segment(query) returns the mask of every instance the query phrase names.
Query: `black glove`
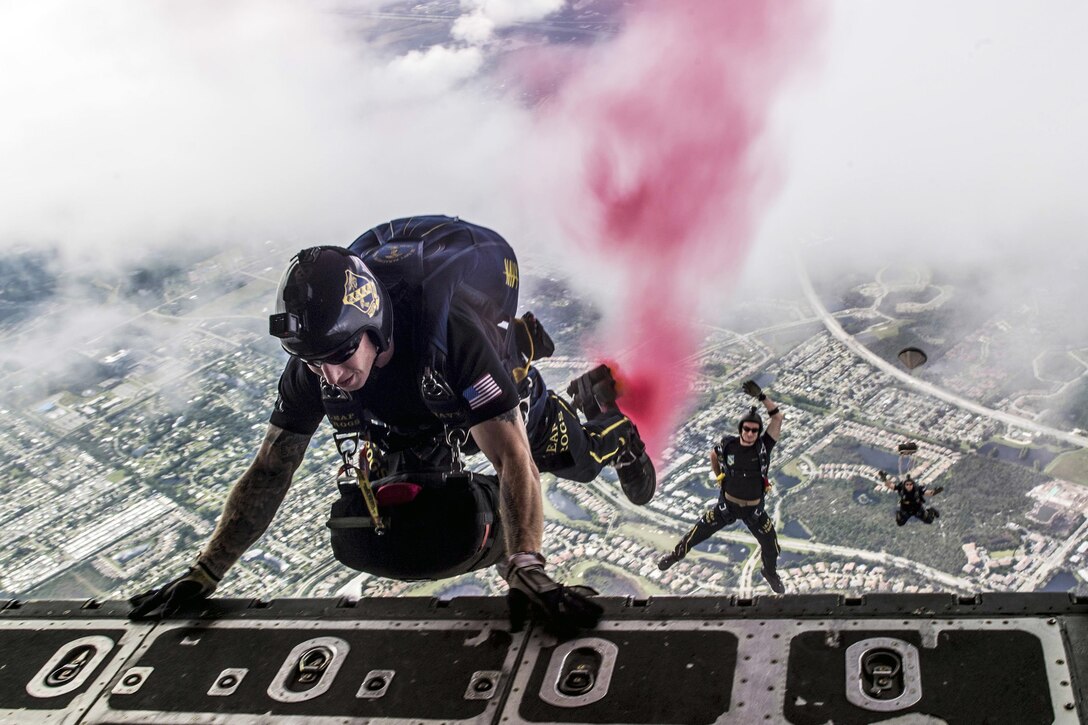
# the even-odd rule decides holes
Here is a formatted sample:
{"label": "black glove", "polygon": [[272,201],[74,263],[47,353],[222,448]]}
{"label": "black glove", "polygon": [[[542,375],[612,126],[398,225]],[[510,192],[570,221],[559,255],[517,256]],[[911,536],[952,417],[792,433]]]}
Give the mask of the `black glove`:
{"label": "black glove", "polygon": [[[528,311],[520,318],[524,325],[524,336],[519,335],[517,342],[520,351],[528,358],[538,360],[552,356],[555,350],[555,344],[540,322],[532,312]],[[531,340],[529,348],[532,352],[520,348]]]}
{"label": "black glove", "polygon": [[761,387],[753,380],[749,380],[743,383],[742,389],[744,393],[761,401],[765,400],[766,396],[762,391]]}
{"label": "black glove", "polygon": [[163,586],[132,597],[128,600],[133,607],[128,616],[130,620],[151,619],[162,619],[175,613],[180,609],[207,597],[215,590],[220,580],[202,563],[198,562],[191,567],[187,573],[169,582]]}
{"label": "black glove", "polygon": [[938,486],[930,491],[931,494],[937,494],[941,493],[944,489],[944,487],[942,486]]}
{"label": "black glove", "polygon": [[556,582],[544,572],[544,557],[534,552],[521,552],[509,557],[504,576],[509,586],[509,592],[507,596],[512,630],[516,632],[521,630],[531,613],[542,618],[544,626],[565,632],[581,628],[592,628],[596,626],[603,612],[602,607],[590,599],[596,592],[588,587],[569,587]]}
{"label": "black glove", "polygon": [[887,481],[887,475],[884,471],[880,471],[879,470],[877,475],[880,481],[885,482]]}

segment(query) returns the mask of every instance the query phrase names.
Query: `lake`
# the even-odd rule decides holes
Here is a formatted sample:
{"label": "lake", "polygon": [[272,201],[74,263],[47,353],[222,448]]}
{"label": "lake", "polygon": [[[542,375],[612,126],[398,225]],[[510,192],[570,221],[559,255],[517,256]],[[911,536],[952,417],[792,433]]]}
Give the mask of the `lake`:
{"label": "lake", "polygon": [[811,538],[811,533],[801,524],[799,520],[793,519],[788,519],[781,529],[781,533],[785,536],[788,536],[793,538],[807,540]]}
{"label": "lake", "polygon": [[558,510],[570,519],[577,520],[591,520],[591,515],[579,506],[575,500],[570,496],[557,488],[550,488],[546,494],[549,502]]}
{"label": "lake", "polygon": [[778,558],[778,568],[781,569],[787,567],[806,564],[813,562],[813,556],[810,554],[805,554],[787,551],[782,551]]}
{"label": "lake", "polygon": [[1033,468],[1036,461],[1038,461],[1040,470],[1050,464],[1060,453],[1041,448],[1028,447],[1024,448],[989,442],[980,447],[978,451],[980,455]]}
{"label": "lake", "polygon": [[777,488],[783,490],[787,490],[795,486],[801,482],[800,478],[780,473],[773,473],[770,477]]}
{"label": "lake", "polygon": [[870,447],[862,444],[857,444],[853,449],[865,463],[878,469],[890,472],[898,472],[899,464],[899,457],[896,453]]}
{"label": "lake", "polygon": [[[711,538],[701,543],[695,547],[695,550],[706,553],[712,553],[727,556],[730,560],[737,561],[742,560],[748,556],[749,550],[747,546],[740,544],[736,544],[721,540],[716,541],[712,536]],[[744,529],[743,524],[738,523],[734,525]]]}
{"label": "lake", "polygon": [[[853,500],[857,503],[863,505],[872,505],[881,503],[882,497],[873,491],[868,489],[857,489],[853,495]],[[891,506],[895,501],[892,496],[885,499]]]}
{"label": "lake", "polygon": [[1039,591],[1050,592],[1068,592],[1076,590],[1083,587],[1073,574],[1065,571],[1060,571]]}
{"label": "lake", "polygon": [[646,593],[637,581],[625,576],[620,575],[602,566],[593,566],[584,573],[583,578],[587,585],[597,589],[602,595],[641,598],[646,598]]}

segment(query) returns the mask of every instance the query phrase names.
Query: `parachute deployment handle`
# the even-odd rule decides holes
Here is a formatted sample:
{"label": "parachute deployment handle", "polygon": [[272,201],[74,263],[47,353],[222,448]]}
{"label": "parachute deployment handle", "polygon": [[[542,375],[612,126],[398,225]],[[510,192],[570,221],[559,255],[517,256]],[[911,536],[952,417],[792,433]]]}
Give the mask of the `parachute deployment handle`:
{"label": "parachute deployment handle", "polygon": [[371,445],[369,439],[360,439],[359,433],[336,433],[334,439],[339,453],[343,462],[337,473],[337,479],[338,485],[341,479],[353,473],[357,484],[361,492],[374,525],[375,534],[380,535],[385,534],[386,526],[380,515],[377,502],[370,484],[369,476],[370,470],[369,454]]}

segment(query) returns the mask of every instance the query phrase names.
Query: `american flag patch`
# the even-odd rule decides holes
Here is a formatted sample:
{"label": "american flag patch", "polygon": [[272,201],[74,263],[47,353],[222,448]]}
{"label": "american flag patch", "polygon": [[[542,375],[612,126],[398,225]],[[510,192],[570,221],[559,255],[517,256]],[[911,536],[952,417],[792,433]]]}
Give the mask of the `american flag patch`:
{"label": "american flag patch", "polygon": [[502,390],[490,373],[487,373],[463,392],[463,396],[468,402],[470,409],[474,410],[482,406],[488,402],[497,398],[501,395]]}

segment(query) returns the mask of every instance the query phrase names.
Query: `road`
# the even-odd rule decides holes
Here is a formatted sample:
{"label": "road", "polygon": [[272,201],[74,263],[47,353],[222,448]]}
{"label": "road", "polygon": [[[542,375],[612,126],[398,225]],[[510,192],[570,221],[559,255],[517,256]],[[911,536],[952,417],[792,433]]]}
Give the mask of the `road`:
{"label": "road", "polygon": [[1052,571],[1062,564],[1071,551],[1083,541],[1088,534],[1088,519],[1080,525],[1080,527],[1059,546],[1057,550],[1053,553],[1018,586],[1016,590],[1025,592],[1034,591],[1042,581],[1050,575]]}
{"label": "road", "polygon": [[796,272],[806,298],[829,332],[855,354],[908,387],[979,415],[1013,426],[1051,437],[1081,448],[1088,448],[1088,437],[1057,429],[1014,415],[986,407],[914,377],[876,355],[846,332],[834,317],[827,310],[817,296],[801,260],[799,254],[795,259]]}

